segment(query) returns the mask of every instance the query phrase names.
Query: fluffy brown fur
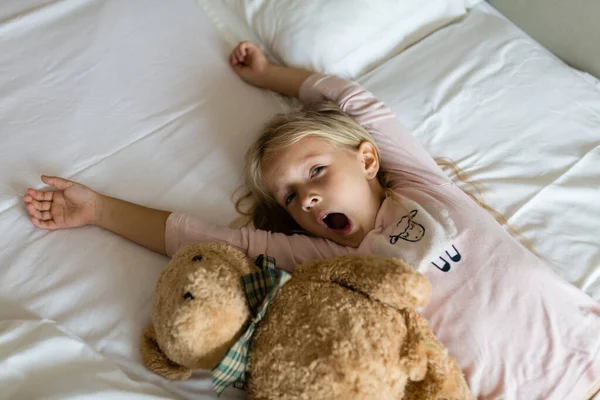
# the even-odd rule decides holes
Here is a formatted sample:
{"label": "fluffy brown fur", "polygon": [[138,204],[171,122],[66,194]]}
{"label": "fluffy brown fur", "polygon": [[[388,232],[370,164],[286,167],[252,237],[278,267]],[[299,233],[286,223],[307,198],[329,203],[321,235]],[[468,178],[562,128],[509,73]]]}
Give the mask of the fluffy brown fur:
{"label": "fluffy brown fur", "polygon": [[[460,370],[431,331],[426,320],[413,309],[427,304],[431,288],[427,279],[399,260],[374,256],[348,255],[329,260],[314,261],[297,267],[293,279],[283,286],[270,306],[254,337],[247,374],[249,398],[256,399],[473,399]],[[241,252],[225,245],[201,244],[182,248],[158,279],[153,306],[153,321],[156,332],[150,327],[143,333],[142,352],[147,368],[170,379],[187,379],[191,369],[214,367],[246,326],[249,315],[239,277],[256,269]],[[202,255],[202,261],[192,261],[196,255]]]}
{"label": "fluffy brown fur", "polygon": [[[152,323],[144,332],[141,344],[144,363],[153,371],[169,379],[188,379],[192,369],[210,369],[219,362],[226,352],[243,332],[250,316],[240,279],[241,276],[256,271],[256,268],[244,254],[225,244],[211,244],[199,246],[184,246],[173,257],[169,265],[162,270],[157,281],[152,304]],[[166,372],[170,369],[161,365],[163,359],[169,360],[178,372]],[[194,261],[194,257],[202,257],[202,261]]]}

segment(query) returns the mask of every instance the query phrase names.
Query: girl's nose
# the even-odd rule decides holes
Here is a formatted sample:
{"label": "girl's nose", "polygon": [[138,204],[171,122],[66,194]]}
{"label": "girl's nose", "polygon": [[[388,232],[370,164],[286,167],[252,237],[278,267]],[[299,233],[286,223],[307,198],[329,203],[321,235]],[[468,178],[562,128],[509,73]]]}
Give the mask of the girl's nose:
{"label": "girl's nose", "polygon": [[315,205],[319,204],[321,200],[319,196],[315,194],[310,194],[305,196],[302,203],[303,205],[302,207],[304,211],[310,211]]}

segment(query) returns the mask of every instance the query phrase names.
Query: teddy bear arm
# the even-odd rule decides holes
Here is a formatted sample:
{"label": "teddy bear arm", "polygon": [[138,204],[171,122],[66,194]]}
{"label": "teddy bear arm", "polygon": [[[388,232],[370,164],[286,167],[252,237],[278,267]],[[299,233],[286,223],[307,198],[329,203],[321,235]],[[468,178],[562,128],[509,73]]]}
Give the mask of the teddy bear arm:
{"label": "teddy bear arm", "polygon": [[475,400],[460,369],[453,358],[448,354],[447,350],[433,333],[427,320],[414,310],[402,310],[407,327],[407,335],[401,359],[409,377],[406,389],[408,395],[411,399]]}
{"label": "teddy bear arm", "polygon": [[176,363],[169,359],[160,348],[157,343],[155,330],[153,325],[149,324],[142,333],[141,344],[141,352],[143,361],[147,368],[153,372],[166,378],[172,380],[186,380],[191,376],[192,372],[191,370]]}
{"label": "teddy bear arm", "polygon": [[423,306],[428,302],[431,290],[430,282],[426,277],[420,274],[411,266],[396,258],[388,258],[371,255],[356,255],[352,254],[326,260],[319,260],[310,262],[297,267],[294,273],[296,279],[312,280],[330,282],[361,292],[374,299],[398,309],[402,309],[407,307],[414,308]]}

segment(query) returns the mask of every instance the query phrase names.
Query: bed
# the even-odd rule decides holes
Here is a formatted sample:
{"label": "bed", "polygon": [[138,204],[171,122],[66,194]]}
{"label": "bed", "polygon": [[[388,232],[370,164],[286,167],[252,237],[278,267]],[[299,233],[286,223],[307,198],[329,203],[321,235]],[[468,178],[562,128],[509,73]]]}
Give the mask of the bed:
{"label": "bed", "polygon": [[[232,39],[195,0],[159,1],[61,1],[4,1],[0,7],[0,353],[0,398],[177,398],[214,399],[209,373],[199,372],[187,382],[167,382],[143,368],[138,350],[140,333],[150,318],[150,301],[157,274],[169,260],[96,227],[50,232],[35,229],[28,221],[21,197],[27,187],[43,188],[38,176],[42,173],[67,177],[85,184],[102,193],[157,208],[202,214],[214,222],[229,223],[236,215],[229,197],[240,182],[244,152],[266,120],[289,107],[288,102],[272,93],[253,88],[240,81],[226,63]],[[456,20],[440,28],[358,77],[358,81],[386,102],[433,155],[450,158],[484,187],[484,200],[505,216],[562,277],[600,302],[600,86],[596,80],[565,65],[483,1]],[[231,388],[221,398],[243,398],[243,393]]]}

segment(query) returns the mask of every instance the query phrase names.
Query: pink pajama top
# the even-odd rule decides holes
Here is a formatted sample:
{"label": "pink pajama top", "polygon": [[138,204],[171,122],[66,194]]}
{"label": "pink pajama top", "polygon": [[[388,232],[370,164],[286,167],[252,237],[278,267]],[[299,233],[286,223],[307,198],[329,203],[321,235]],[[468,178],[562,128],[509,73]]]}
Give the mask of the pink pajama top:
{"label": "pink pajama top", "polygon": [[422,146],[401,124],[389,108],[359,85],[333,76],[314,74],[305,81],[300,90],[300,99],[306,103],[326,98],[332,100],[370,132],[379,147],[383,169],[389,172],[396,197],[384,200],[377,215],[375,227],[357,248],[346,247],[327,240],[299,235],[290,236],[247,228],[231,229],[210,224],[196,216],[174,213],[168,218],[166,232],[167,254],[172,255],[182,243],[227,242],[255,257],[263,253],[275,258],[279,267],[292,271],[295,265],[311,260],[351,253],[375,254],[400,258],[431,279],[433,289],[430,303],[421,311],[429,320],[434,331],[460,365],[474,394],[481,399],[581,399],[600,376],[600,305],[584,293],[563,280],[508,233],[495,220],[449,180]]}

